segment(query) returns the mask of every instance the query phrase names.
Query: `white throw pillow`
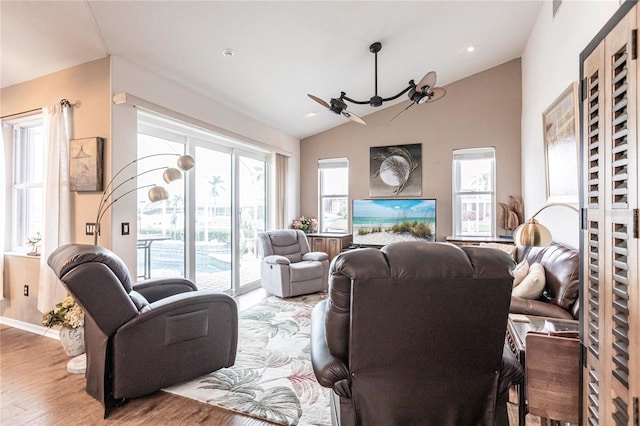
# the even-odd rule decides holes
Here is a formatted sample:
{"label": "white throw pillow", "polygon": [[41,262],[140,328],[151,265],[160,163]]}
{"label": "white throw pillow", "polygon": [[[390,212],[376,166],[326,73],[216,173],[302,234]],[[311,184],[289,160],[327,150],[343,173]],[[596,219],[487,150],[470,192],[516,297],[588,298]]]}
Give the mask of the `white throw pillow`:
{"label": "white throw pillow", "polygon": [[492,248],[500,250],[505,252],[508,254],[515,260],[515,258],[516,246],[511,244],[493,243],[481,243],[480,246]]}
{"label": "white throw pillow", "polygon": [[529,272],[525,278],[520,283],[520,284],[513,288],[511,295],[527,299],[537,299],[541,296],[545,286],[546,280],[544,267],[538,263],[534,263],[529,268]]}
{"label": "white throw pillow", "polygon": [[529,272],[529,265],[527,259],[524,260],[517,264],[515,268],[512,272],[514,278],[513,285],[514,288],[520,284]]}

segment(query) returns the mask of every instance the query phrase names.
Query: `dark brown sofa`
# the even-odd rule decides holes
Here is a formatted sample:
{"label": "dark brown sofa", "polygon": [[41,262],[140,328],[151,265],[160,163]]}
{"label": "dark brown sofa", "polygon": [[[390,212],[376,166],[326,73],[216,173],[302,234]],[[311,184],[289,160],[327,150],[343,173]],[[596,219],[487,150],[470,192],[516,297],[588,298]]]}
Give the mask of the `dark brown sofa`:
{"label": "dark brown sofa", "polygon": [[522,369],[504,343],[512,282],[511,271],[515,265],[511,257],[504,252],[476,247],[459,247],[445,243],[404,242],[391,244],[379,250],[371,248],[358,249],[342,253],[331,262],[329,297],[313,309],[311,329],[311,357],[315,375],[320,385],[331,388],[333,422],[344,425],[492,425],[499,418],[498,424],[509,424],[506,415],[506,395],[509,384],[522,378]]}
{"label": "dark brown sofa", "polygon": [[544,266],[546,283],[542,296],[536,300],[530,300],[512,296],[510,312],[521,314],[543,316],[564,319],[579,319],[579,251],[559,243],[553,243],[548,247],[533,247],[517,246],[515,256],[516,263],[520,263],[525,257],[530,265],[537,262]]}

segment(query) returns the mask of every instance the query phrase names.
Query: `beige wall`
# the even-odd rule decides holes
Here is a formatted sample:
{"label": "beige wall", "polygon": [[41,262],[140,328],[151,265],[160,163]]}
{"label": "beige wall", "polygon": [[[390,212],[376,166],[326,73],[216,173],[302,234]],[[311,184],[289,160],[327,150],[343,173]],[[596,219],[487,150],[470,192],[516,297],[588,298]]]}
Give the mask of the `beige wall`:
{"label": "beige wall", "polygon": [[[565,1],[554,18],[551,2],[544,2],[523,53],[522,58],[522,86],[524,102],[522,114],[522,172],[524,205],[527,218],[547,203],[546,195],[545,156],[543,142],[542,112],[572,83],[579,80],[579,54],[621,5],[616,1]],[[580,228],[579,214],[567,208],[553,207],[542,212],[537,219],[551,230],[554,240],[576,248],[579,244]]]}
{"label": "beige wall", "polygon": [[[51,105],[65,98],[75,105],[72,109],[72,128],[70,134],[70,139],[100,136],[106,139],[106,156],[108,157],[110,142],[110,64],[109,57],[74,67],[40,78],[2,89],[0,93],[0,112],[2,116]],[[0,303],[0,315],[39,325],[41,314],[36,310],[39,267],[39,262],[34,259],[23,256],[5,256],[4,299]],[[95,222],[95,214],[100,194],[72,192],[72,242],[92,243],[92,237],[84,236],[84,222]],[[24,284],[30,285],[30,293],[28,297],[22,295]]]}
{"label": "beige wall", "polygon": [[446,86],[447,96],[433,104],[415,105],[391,122],[391,118],[408,105],[409,100],[366,116],[366,126],[350,122],[301,141],[300,215],[318,216],[317,160],[324,158],[345,157],[349,159],[349,199],[369,198],[369,147],[421,143],[423,172],[422,181],[422,198],[435,198],[437,202],[437,219],[436,228],[437,240],[441,241],[452,234],[452,169],[452,153],[453,149],[492,146],[496,148],[497,170],[497,202],[508,202],[508,196],[513,195],[520,198],[521,182],[520,150],[521,132],[521,60],[517,59]]}

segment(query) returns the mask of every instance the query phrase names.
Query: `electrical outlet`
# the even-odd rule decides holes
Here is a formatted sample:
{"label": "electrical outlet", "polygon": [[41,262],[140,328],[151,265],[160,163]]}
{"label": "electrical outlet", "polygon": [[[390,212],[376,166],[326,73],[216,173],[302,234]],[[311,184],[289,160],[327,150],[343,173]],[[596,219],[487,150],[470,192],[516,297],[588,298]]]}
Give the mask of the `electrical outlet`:
{"label": "electrical outlet", "polygon": [[24,287],[23,292],[24,296],[29,296],[29,287],[28,285],[24,285]]}
{"label": "electrical outlet", "polygon": [[85,223],[85,235],[94,235],[95,231],[96,225],[95,223],[87,223],[89,222]]}
{"label": "electrical outlet", "polygon": [[122,222],[121,225],[121,234],[124,235],[129,235],[130,233],[130,226],[129,222]]}

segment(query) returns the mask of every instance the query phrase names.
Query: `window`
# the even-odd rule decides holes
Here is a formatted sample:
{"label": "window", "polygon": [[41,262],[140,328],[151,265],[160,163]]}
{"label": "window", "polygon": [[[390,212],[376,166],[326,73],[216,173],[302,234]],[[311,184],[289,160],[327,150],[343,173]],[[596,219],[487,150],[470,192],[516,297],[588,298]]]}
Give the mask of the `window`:
{"label": "window", "polygon": [[12,146],[13,158],[12,197],[10,219],[12,232],[11,241],[11,250],[18,251],[25,251],[28,246],[26,241],[30,237],[37,237],[41,235],[43,222],[43,194],[44,156],[43,115],[38,115],[11,122],[13,129],[13,142]]}
{"label": "window", "polygon": [[320,232],[325,232],[346,233],[348,228],[348,160],[345,158],[338,158],[334,159],[324,159],[318,161],[319,175],[320,212],[319,227]]}
{"label": "window", "polygon": [[453,151],[453,214],[454,232],[456,236],[491,236],[495,235],[495,183],[495,148],[458,149]]}

